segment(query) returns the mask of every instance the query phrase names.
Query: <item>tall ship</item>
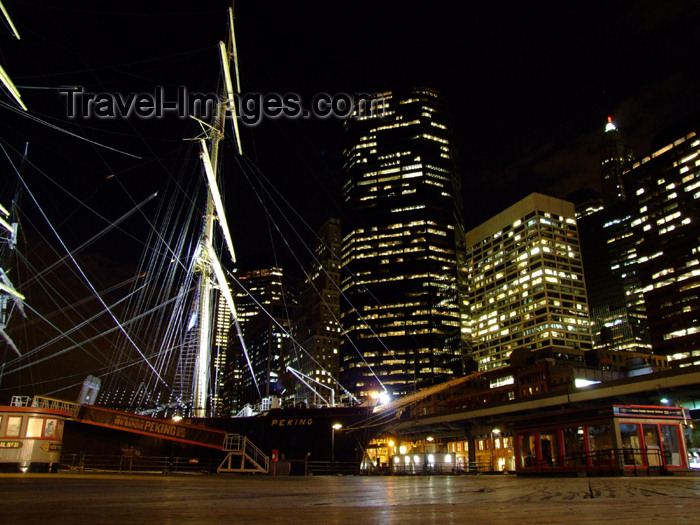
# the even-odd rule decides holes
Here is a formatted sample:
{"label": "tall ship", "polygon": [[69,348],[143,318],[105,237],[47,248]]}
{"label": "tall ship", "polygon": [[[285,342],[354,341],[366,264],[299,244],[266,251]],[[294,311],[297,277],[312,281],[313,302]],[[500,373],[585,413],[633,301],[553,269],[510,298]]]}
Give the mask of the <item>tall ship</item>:
{"label": "tall ship", "polygon": [[[45,208],[45,202],[22,170],[27,156],[8,154],[9,167],[18,182],[9,206],[3,207],[2,346],[0,436],[13,437],[1,443],[28,453],[8,457],[26,468],[31,462],[57,463],[57,454],[122,451],[140,443],[121,423],[133,418],[132,428],[161,428],[178,435],[181,429],[205,428],[246,437],[266,454],[293,460],[361,462],[368,439],[381,423],[372,415],[375,402],[360,403],[295,338],[293,323],[275,321],[275,332],[283,341],[275,362],[260,373],[260,355],[251,355],[237,301],[246,285],[236,277],[234,242],[226,212],[224,171],[256,172],[244,153],[236,106],[241,93],[232,7],[228,12],[228,39],[215,46],[221,68],[219,95],[208,101],[209,118],[191,115],[200,132],[185,142],[188,158],[199,158],[199,162],[170,177],[166,187],[137,201],[131,196],[132,208],[76,248]],[[108,268],[111,261],[91,259],[84,251],[92,242],[116,231],[132,236],[126,229],[137,217],[147,235],[135,273],[128,275],[116,264],[110,278],[125,277],[106,288],[91,270]],[[32,265],[33,275],[17,269],[29,260],[20,250],[22,206],[37,208],[52,235],[35,241],[32,256],[50,248],[54,259],[45,270]],[[224,146],[233,150],[233,170],[224,170]],[[168,451],[169,441],[156,440],[150,447],[152,453]],[[36,460],[27,450],[48,449],[53,454]],[[39,286],[47,293],[40,301],[54,304],[31,304]],[[78,420],[102,427],[88,431],[73,422]],[[32,370],[42,367],[42,381],[32,381]],[[323,369],[324,382],[311,375],[310,369]],[[177,421],[177,427],[163,426],[150,420]],[[261,304],[257,304],[257,314],[275,317]],[[31,420],[41,420],[41,429],[29,430]],[[316,259],[316,272],[330,271]],[[243,383],[252,402],[243,403]],[[21,413],[25,415],[16,431],[7,425],[16,425]],[[21,207],[19,195],[28,195]]]}

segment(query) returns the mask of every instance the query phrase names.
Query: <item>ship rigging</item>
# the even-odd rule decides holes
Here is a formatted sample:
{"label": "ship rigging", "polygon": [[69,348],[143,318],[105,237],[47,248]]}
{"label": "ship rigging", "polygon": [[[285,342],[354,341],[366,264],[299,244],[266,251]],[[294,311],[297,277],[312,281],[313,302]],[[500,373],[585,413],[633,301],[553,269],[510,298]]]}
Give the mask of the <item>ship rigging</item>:
{"label": "ship rigging", "polygon": [[[8,315],[3,315],[2,337],[15,356],[4,358],[2,378],[11,378],[39,366],[46,366],[69,354],[86,353],[85,369],[74,367],[55,379],[31,382],[39,394],[63,396],[62,392],[81,387],[87,373],[100,380],[101,390],[96,402],[105,406],[164,416],[176,414],[202,417],[220,414],[221,372],[225,349],[217,341],[216,315],[228,309],[231,328],[238,340],[260,401],[266,396],[257,383],[255,370],[247,351],[229,282],[245,291],[245,285],[228,269],[237,261],[225,208],[222,145],[231,144],[235,152],[235,163],[269,215],[275,210],[290,227],[289,216],[298,214],[243,151],[235,101],[241,92],[233,11],[228,9],[228,43],[219,42],[216,49],[221,68],[219,103],[210,122],[194,117],[201,133],[185,143],[190,159],[198,155],[200,163],[193,177],[184,168],[180,177],[170,177],[172,183],[140,200],[128,195],[134,206],[115,221],[106,219],[107,226],[74,248],[28,178],[23,177],[15,159],[17,152],[5,141],[2,148],[32,206],[38,209],[59,246],[55,261],[22,280],[15,282],[3,273],[5,312],[12,306],[18,312],[29,307],[30,319],[9,324]],[[146,221],[144,252],[134,275],[102,288],[80,255],[93,243],[114,230],[127,231],[122,227],[136,216]],[[336,406],[340,397],[355,404],[359,402],[328,370],[325,383],[312,387],[313,398],[326,406]],[[41,313],[31,307],[23,292],[34,284],[55,292],[62,302],[51,297],[56,312]],[[12,335],[25,333],[40,323],[48,325],[52,333],[32,344],[25,336],[15,345]],[[27,160],[28,167],[86,208],[84,204],[53,176]],[[296,340],[289,324],[283,326],[274,320],[296,354],[307,352]],[[94,148],[103,148],[136,160],[140,156],[81,137]],[[17,241],[17,225],[9,222],[2,231]],[[287,243],[282,225],[270,215],[270,224]],[[81,319],[57,322],[52,317],[68,317],[67,312],[83,315]],[[294,375],[293,359],[278,370]],[[81,307],[99,302],[99,313],[93,308],[86,314]],[[122,184],[111,170],[105,181]],[[323,365],[307,355],[314,368],[324,370]],[[24,117],[43,125],[30,110]],[[53,125],[52,130],[70,134],[66,127]],[[70,267],[71,278],[64,278],[62,266]],[[84,290],[89,295],[77,298],[77,289]],[[3,390],[21,382],[0,384]],[[157,203],[155,215],[145,212]],[[339,326],[338,313],[331,313],[334,322]],[[197,195],[207,195],[203,206]],[[302,242],[313,258],[315,251]],[[9,221],[9,213],[3,213],[3,221]],[[309,387],[315,380],[303,380]],[[257,304],[264,313],[265,305]],[[301,240],[302,234],[292,231]]]}

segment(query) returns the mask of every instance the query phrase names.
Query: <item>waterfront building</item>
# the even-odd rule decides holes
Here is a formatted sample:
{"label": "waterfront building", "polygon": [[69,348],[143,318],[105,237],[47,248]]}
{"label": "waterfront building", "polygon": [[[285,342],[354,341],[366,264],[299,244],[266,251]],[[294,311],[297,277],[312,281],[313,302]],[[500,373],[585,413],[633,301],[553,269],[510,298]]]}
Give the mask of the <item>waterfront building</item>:
{"label": "waterfront building", "polygon": [[590,321],[574,207],[573,203],[534,193],[466,233],[467,292],[464,298],[467,317],[463,330],[479,370],[484,371],[508,365],[513,359],[526,363],[537,357],[547,356],[555,359],[582,362],[585,351],[591,349]]}
{"label": "waterfront building", "polygon": [[[661,471],[686,470],[688,466],[684,452],[685,437],[689,436],[690,410],[681,406],[696,406],[698,369],[651,371],[640,378],[635,362],[641,357],[633,357],[618,369],[604,371],[573,362],[563,363],[547,357],[526,366],[510,366],[479,372],[428,388],[377,410],[375,415],[387,417],[400,410],[402,417],[393,419],[369,444],[367,451],[372,465],[400,474],[499,471],[562,473],[622,474],[639,470]],[[615,405],[624,390],[627,406]],[[515,383],[503,384],[501,380],[509,376],[515,377]],[[630,354],[615,352],[613,356]]]}
{"label": "waterfront building", "polygon": [[462,370],[457,283],[457,246],[462,228],[462,207],[461,186],[449,114],[441,94],[431,89],[416,88],[405,92],[393,91],[376,94],[358,104],[353,114],[345,123],[346,138],[343,195],[346,208],[347,226],[342,245],[342,323],[344,334],[341,345],[341,382],[356,395],[365,396],[386,390],[391,395],[405,395],[425,382],[440,381]]}

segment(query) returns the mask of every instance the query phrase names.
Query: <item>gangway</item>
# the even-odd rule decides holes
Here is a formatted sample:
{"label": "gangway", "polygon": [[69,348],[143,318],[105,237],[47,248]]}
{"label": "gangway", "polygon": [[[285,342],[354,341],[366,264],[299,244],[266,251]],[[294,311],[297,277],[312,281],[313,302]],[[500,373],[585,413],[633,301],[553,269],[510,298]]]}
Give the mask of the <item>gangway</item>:
{"label": "gangway", "polygon": [[223,451],[228,453],[218,468],[216,473],[269,473],[269,457],[266,455],[246,437],[238,434],[227,434],[225,439]]}

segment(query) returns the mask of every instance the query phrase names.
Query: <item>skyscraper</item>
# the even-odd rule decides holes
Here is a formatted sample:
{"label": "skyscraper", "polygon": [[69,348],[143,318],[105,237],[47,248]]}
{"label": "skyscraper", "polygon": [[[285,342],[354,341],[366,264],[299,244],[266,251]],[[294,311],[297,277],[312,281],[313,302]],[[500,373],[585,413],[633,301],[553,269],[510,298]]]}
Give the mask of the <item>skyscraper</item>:
{"label": "skyscraper", "polygon": [[550,357],[582,362],[584,351],[591,348],[590,324],[576,222],[573,203],[534,193],[466,233],[467,275],[468,288],[466,296],[467,323],[464,329],[479,370],[483,371],[507,365],[514,352],[526,360],[531,357]]}
{"label": "skyscraper", "polygon": [[401,395],[412,392],[420,383],[451,375],[461,367],[456,252],[457,234],[461,231],[462,213],[461,185],[451,127],[445,102],[437,92],[423,87],[408,91],[380,93],[357,105],[354,113],[345,123],[347,145],[344,152],[346,177],[343,190],[348,226],[342,244],[343,338],[341,348],[341,381],[347,389],[361,396],[386,389],[392,394]]}
{"label": "skyscraper", "polygon": [[651,349],[647,325],[647,314],[638,274],[637,238],[631,234],[632,213],[628,202],[622,202],[589,215],[576,213],[592,324],[593,348],[601,349],[650,353]]}
{"label": "skyscraper", "polygon": [[227,358],[226,388],[230,400],[227,404],[227,409],[235,411],[248,403],[253,404],[266,397],[279,393],[281,387],[279,379],[284,370],[281,358],[290,327],[290,320],[295,300],[285,280],[282,268],[275,267],[245,272],[238,276],[232,287],[239,323],[247,351],[247,358],[243,350],[235,326],[231,328]]}
{"label": "skyscraper", "polygon": [[223,294],[218,296],[216,312],[216,319],[214,335],[214,347],[212,352],[211,387],[210,401],[212,415],[218,415],[225,414],[224,406],[225,404],[225,383],[227,356],[227,349],[229,345],[229,334],[235,335],[235,327],[233,332],[231,332],[232,316]]}
{"label": "skyscraper", "polygon": [[623,179],[623,173],[626,168],[627,163],[631,160],[631,154],[626,146],[621,134],[612,121],[612,117],[608,117],[608,119],[603,137],[603,145],[601,155],[601,186],[604,205],[608,207],[626,200],[626,194]]}
{"label": "skyscraper", "polygon": [[603,203],[576,199],[577,207],[577,219],[592,325],[593,345],[595,349],[641,352],[650,352],[651,347],[648,334],[646,309],[637,271],[637,246],[639,239],[632,235],[631,221],[633,215],[631,205],[627,200],[622,173],[629,166],[630,154],[619,131],[609,116],[603,135],[601,162],[601,186],[605,197]]}
{"label": "skyscraper", "polygon": [[[339,376],[340,318],[340,270],[341,220],[331,217],[320,229],[310,270],[300,289],[298,314],[294,332],[295,337],[301,348],[291,348],[289,359],[293,367],[327,387],[325,388],[313,385],[320,395],[329,400],[330,390],[338,392],[336,381]],[[296,381],[297,391],[302,398],[310,399],[315,403],[322,403],[302,382]]]}
{"label": "skyscraper", "polygon": [[670,366],[685,366],[700,363],[700,116],[697,112],[684,122],[661,133],[653,143],[652,153],[635,161],[625,174],[625,184],[628,197],[633,203],[632,235],[638,240],[637,249],[639,276],[649,317],[648,322],[653,353],[667,356]]}

